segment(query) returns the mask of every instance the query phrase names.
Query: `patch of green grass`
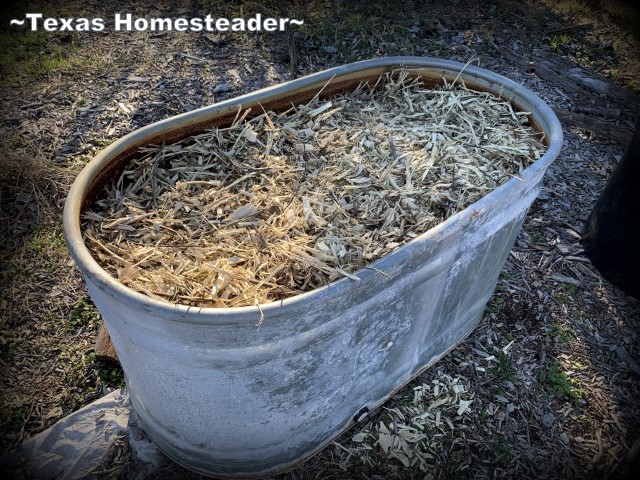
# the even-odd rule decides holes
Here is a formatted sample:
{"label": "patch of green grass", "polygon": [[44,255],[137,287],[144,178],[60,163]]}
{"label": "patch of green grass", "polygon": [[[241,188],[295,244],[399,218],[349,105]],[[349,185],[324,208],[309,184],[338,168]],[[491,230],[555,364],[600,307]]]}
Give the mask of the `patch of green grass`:
{"label": "patch of green grass", "polygon": [[484,423],[488,422],[490,421],[492,417],[487,410],[483,409],[478,412],[478,416],[480,420]]}
{"label": "patch of green grass", "polygon": [[0,79],[0,87],[15,83],[21,83],[27,79],[43,79],[47,74],[60,70],[68,65],[74,49],[73,45],[60,45],[51,41],[51,33],[39,31],[35,32],[20,30],[10,30],[0,33],[0,71],[2,75]]}
{"label": "patch of green grass", "polygon": [[566,283],[561,283],[562,290],[558,290],[554,291],[554,297],[558,303],[563,304],[573,303],[573,299],[572,297],[576,292],[576,286],[572,284]]}
{"label": "patch of green grass", "polygon": [[38,11],[45,17],[69,17],[71,12],[68,7],[62,3],[38,2],[27,5],[13,2],[3,7],[0,13],[0,87],[16,84],[21,84],[28,80],[39,80],[51,73],[57,72],[67,67],[70,63],[76,50],[72,36],[68,34],[55,32],[47,32],[42,29],[32,32],[27,24],[21,27],[8,25],[11,19],[24,19],[27,12],[32,11]]}
{"label": "patch of green grass", "polygon": [[499,279],[502,280],[512,280],[514,277],[512,275],[505,271],[502,271],[499,276]]}
{"label": "patch of green grass", "polygon": [[577,423],[579,427],[585,430],[589,430],[591,427],[591,421],[586,415],[582,414],[577,417]]}
{"label": "patch of green grass", "polygon": [[96,358],[94,353],[85,354],[71,346],[62,346],[60,350],[57,361],[64,372],[64,386],[60,404],[65,411],[73,411],[83,406],[86,402],[87,395],[95,392],[99,386],[104,386],[114,388],[122,388],[125,384],[122,368],[117,364]]}
{"label": "patch of green grass", "polygon": [[63,234],[58,227],[50,226],[44,226],[37,231],[27,245],[27,248],[35,254],[40,256],[49,251],[57,251],[55,252],[65,251],[66,245]]}
{"label": "patch of green grass", "polygon": [[572,369],[579,372],[585,371],[587,368],[587,366],[582,363],[578,361],[575,361],[571,363],[571,365]]}
{"label": "patch of green grass", "polygon": [[576,336],[573,330],[569,326],[563,325],[556,325],[558,324],[552,326],[551,333],[555,340],[560,343],[564,344],[569,343],[574,340]]}
{"label": "patch of green grass", "polygon": [[[622,82],[624,87],[634,91],[637,93],[640,93],[640,80],[632,74],[631,76],[627,73],[625,80]],[[627,72],[640,72],[640,60],[633,60],[628,63]]]}
{"label": "patch of green grass", "polygon": [[28,288],[20,285],[32,280],[34,275],[58,271],[67,260],[66,253],[66,245],[62,231],[61,224],[48,223],[37,228],[31,236],[25,235],[22,242],[11,255],[4,258],[0,270],[0,285],[6,286],[0,290],[0,299],[7,287],[12,286],[16,288]]}
{"label": "patch of green grass", "polygon": [[392,418],[391,417],[386,411],[382,411],[380,415],[380,421],[381,421],[387,425],[389,425],[390,422],[392,422]]}
{"label": "patch of green grass", "polygon": [[496,353],[497,362],[493,368],[492,367],[492,372],[504,380],[507,380],[512,382],[515,381],[515,374],[513,366],[510,357],[501,350]]}
{"label": "patch of green grass", "polygon": [[97,330],[99,326],[101,317],[98,311],[94,305],[83,300],[79,300],[69,314],[68,325],[68,329],[73,330],[85,327],[91,330]]}
{"label": "patch of green grass", "polygon": [[503,308],[503,301],[501,297],[497,296],[493,296],[488,303],[485,312],[489,314],[499,315]]}
{"label": "patch of green grass", "polygon": [[584,395],[584,391],[576,386],[577,382],[569,377],[556,359],[551,359],[543,369],[539,371],[537,377],[544,390],[551,395],[556,395],[565,398],[576,406],[578,406]]}
{"label": "patch of green grass", "polygon": [[564,34],[559,36],[554,36],[549,40],[550,46],[552,50],[559,50],[563,47],[567,47],[571,42],[572,38],[568,35]]}
{"label": "patch of green grass", "polygon": [[549,243],[548,242],[544,235],[540,233],[536,232],[532,232],[530,235],[532,243],[542,245],[546,245]]}
{"label": "patch of green grass", "polygon": [[84,355],[76,346],[67,344],[61,344],[58,348],[58,353],[56,361],[64,376],[62,395],[60,405],[66,411],[76,410],[84,404],[84,400],[87,390],[94,382],[92,378],[86,374],[89,363],[88,356]]}
{"label": "patch of green grass", "polygon": [[8,266],[3,266],[2,270],[0,270],[0,283],[6,285],[10,285],[15,282],[26,282],[33,278],[34,272],[31,266],[20,263],[21,264],[12,264],[8,262]]}
{"label": "patch of green grass", "polygon": [[109,361],[96,358],[92,352],[88,357],[92,366],[96,371],[103,385],[115,388],[121,388],[125,386],[125,380],[124,373],[120,365]]}

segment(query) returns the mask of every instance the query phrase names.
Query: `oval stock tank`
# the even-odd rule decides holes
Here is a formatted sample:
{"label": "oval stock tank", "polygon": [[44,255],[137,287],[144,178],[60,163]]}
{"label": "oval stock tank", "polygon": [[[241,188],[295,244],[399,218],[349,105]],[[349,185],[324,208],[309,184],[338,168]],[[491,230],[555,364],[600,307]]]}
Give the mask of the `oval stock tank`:
{"label": "oval stock tank", "polygon": [[[393,57],[364,61],[331,69],[164,120],[135,131],[102,150],[84,169],[73,184],[65,206],[64,225],[68,247],[106,324],[125,373],[128,392],[147,434],[167,455],[188,468],[217,477],[262,477],[280,472],[311,456],[349,427],[363,409],[373,410],[419,373],[443,356],[472,331],[481,317],[527,211],[539,192],[544,172],[561,151],[562,129],[554,113],[542,100],[524,87],[484,69],[444,60],[414,57]],[[360,281],[345,278],[310,292],[260,306],[265,320],[259,329],[255,328],[262,312],[256,307],[225,308],[195,308],[156,300],[125,287],[98,265],[83,242],[80,219],[104,184],[112,180],[143,145],[175,142],[207,128],[231,124],[239,106],[278,111],[311,99],[321,88],[323,98],[355,89],[362,80],[376,80],[383,72],[403,67],[427,83],[461,80],[470,88],[488,91],[511,101],[518,110],[530,112],[530,120],[543,135],[548,148],[543,157],[480,200],[400,248],[357,273]]]}

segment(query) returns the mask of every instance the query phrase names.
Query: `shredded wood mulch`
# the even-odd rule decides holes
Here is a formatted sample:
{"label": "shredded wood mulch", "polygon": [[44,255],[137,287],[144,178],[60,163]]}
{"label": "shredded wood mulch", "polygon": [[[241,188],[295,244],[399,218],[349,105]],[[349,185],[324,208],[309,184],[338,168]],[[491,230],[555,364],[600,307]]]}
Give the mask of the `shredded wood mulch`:
{"label": "shredded wood mulch", "polygon": [[[607,124],[608,129],[587,128],[587,122],[564,122],[565,148],[546,174],[541,194],[530,209],[483,319],[470,337],[413,382],[314,457],[277,480],[322,479],[490,478],[609,479],[635,478],[640,457],[640,304],[603,280],[584,255],[580,242],[582,225],[626,146],[607,131],[634,128],[629,104],[607,94],[614,80],[621,88],[638,76],[626,67],[636,61],[638,48],[612,15],[593,15],[587,22],[574,12],[591,7],[579,0],[563,11],[552,1],[461,2],[425,7],[421,2],[291,2],[289,16],[305,17],[305,26],[294,33],[301,75],[339,64],[380,55],[426,55],[466,62],[477,55],[480,66],[504,75],[536,92],[553,108],[598,119],[592,125]],[[51,31],[44,46],[28,58],[45,58],[49,50],[59,46],[68,63],[46,74],[4,84],[0,91],[0,139],[4,148],[0,157],[0,370],[0,446],[3,453],[109,390],[114,378],[92,358],[98,324],[82,279],[72,264],[61,237],[61,208],[69,185],[81,167],[104,146],[135,129],[160,119],[287,80],[289,73],[287,45],[278,36],[245,34],[201,35],[139,32],[65,35]],[[124,444],[116,444],[97,478],[143,478],[142,470]],[[90,5],[84,16],[110,18],[114,12],[103,3],[47,2],[48,11],[75,18]],[[550,69],[570,61],[572,78],[607,80],[608,89],[593,81],[581,83],[588,95],[557,85]],[[194,16],[194,3],[175,2],[162,13],[140,4],[130,11],[139,16]],[[149,479],[203,479],[166,458]],[[513,51],[520,61],[511,61],[494,46]],[[240,15],[230,1],[222,15]],[[262,14],[279,15],[266,2]],[[521,59],[538,62],[542,57],[549,62],[523,65]],[[447,402],[428,408],[445,397]],[[576,35],[571,25],[582,26]]]}
{"label": "shredded wood mulch", "polygon": [[193,306],[230,307],[258,304],[281,299],[319,287],[343,276],[358,280],[355,272],[457,213],[520,172],[543,154],[545,149],[534,129],[528,125],[528,112],[515,112],[508,101],[460,86],[446,85],[438,89],[426,89],[418,78],[410,79],[406,70],[381,76],[374,85],[362,84],[353,92],[323,101],[316,98],[282,113],[266,112],[250,118],[250,110],[239,111],[233,125],[208,131],[176,144],[142,148],[143,156],[128,166],[109,190],[84,217],[84,236],[96,259],[122,283],[150,296]]}

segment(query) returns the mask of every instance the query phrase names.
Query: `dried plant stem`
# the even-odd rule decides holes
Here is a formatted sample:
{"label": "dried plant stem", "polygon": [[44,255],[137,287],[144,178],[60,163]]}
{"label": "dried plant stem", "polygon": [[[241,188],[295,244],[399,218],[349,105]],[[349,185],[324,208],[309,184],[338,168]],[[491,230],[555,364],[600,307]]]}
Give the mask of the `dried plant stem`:
{"label": "dried plant stem", "polygon": [[83,218],[87,244],[101,265],[126,285],[147,295],[189,305],[223,307],[253,305],[281,299],[319,287],[343,276],[358,280],[357,271],[470,205],[519,172],[543,154],[544,147],[528,124],[527,112],[515,112],[509,103],[491,95],[452,85],[430,90],[403,70],[383,75],[374,88],[364,84],[351,93],[324,100],[317,97],[284,113],[264,111],[251,119],[249,110],[239,111],[231,126],[203,132],[176,144],[146,147]]}

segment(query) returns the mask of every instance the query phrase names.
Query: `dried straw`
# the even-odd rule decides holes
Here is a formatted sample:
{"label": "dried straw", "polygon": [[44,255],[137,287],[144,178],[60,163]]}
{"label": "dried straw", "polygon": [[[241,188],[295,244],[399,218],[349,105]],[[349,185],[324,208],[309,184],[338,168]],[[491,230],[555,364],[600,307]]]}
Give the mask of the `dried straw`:
{"label": "dried straw", "polygon": [[452,85],[430,90],[403,70],[382,75],[375,85],[362,84],[353,92],[326,100],[318,98],[280,113],[240,111],[230,127],[213,129],[174,144],[146,147],[84,216],[84,238],[97,261],[124,284],[152,297],[193,306],[230,307],[253,305],[281,299],[316,288],[344,276],[355,279],[357,271],[460,211],[517,174],[542,155],[545,149],[527,122],[527,112],[515,112],[509,103],[492,95]]}

